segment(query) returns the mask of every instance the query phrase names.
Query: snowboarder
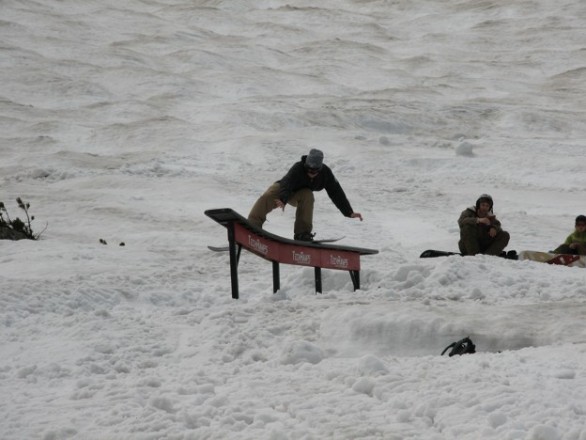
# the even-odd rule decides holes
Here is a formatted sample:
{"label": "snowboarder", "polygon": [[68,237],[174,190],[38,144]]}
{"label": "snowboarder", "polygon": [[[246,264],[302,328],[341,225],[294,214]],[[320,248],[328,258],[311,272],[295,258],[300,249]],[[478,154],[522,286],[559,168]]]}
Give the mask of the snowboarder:
{"label": "snowboarder", "polygon": [[359,212],[354,212],[341,186],[335,177],[331,169],[323,163],[323,152],[317,149],[311,149],[308,155],[303,155],[300,161],[295,163],[283,178],[271,185],[263,195],[256,201],[249,214],[248,219],[251,224],[260,228],[265,223],[267,214],[277,207],[284,210],[286,203],[296,207],[296,217],[294,225],[294,240],[312,241],[314,197],[313,192],[325,189],[331,200],[344,216],[364,220]]}
{"label": "snowboarder", "polygon": [[501,254],[508,243],[510,239],[509,233],[501,229],[501,223],[497,219],[493,212],[493,200],[491,196],[487,194],[482,194],[477,200],[475,206],[468,208],[462,212],[458,221],[460,232],[459,248],[462,255],[469,255],[484,254],[497,256]]}
{"label": "snowboarder", "polygon": [[586,255],[586,215],[578,215],[575,220],[575,231],[567,237],[564,243],[557,247],[553,252],[557,254],[569,254]]}

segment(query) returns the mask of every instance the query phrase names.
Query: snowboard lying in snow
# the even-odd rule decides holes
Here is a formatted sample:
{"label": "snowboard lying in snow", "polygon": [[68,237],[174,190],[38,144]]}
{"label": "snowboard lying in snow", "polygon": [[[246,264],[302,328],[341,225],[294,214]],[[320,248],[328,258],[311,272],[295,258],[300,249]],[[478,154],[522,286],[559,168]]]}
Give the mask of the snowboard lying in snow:
{"label": "snowboard lying in snow", "polygon": [[557,254],[549,252],[531,251],[521,251],[519,254],[519,260],[528,260],[552,264],[586,268],[586,256],[566,254]]}
{"label": "snowboard lying in snow", "polygon": [[[446,251],[429,249],[421,253],[420,258],[432,258],[448,256],[457,255],[462,256],[461,253]],[[514,260],[518,259],[517,251],[512,250],[507,252],[503,252],[499,257],[507,259],[511,259]]]}
{"label": "snowboard lying in snow", "polygon": [[430,249],[425,251],[420,255],[420,258],[432,258],[446,256],[457,255],[461,255],[460,253],[445,251]]}

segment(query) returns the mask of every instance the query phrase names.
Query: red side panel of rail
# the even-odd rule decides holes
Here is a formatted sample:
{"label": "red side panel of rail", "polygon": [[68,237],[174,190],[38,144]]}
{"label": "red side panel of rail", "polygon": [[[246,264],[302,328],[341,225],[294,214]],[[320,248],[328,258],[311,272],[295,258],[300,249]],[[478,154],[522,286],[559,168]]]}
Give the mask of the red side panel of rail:
{"label": "red side panel of rail", "polygon": [[360,254],[356,252],[347,251],[335,249],[321,248],[283,243],[267,239],[236,223],[234,227],[235,241],[244,248],[268,260],[286,264],[325,268],[329,269],[348,270],[360,270]]}

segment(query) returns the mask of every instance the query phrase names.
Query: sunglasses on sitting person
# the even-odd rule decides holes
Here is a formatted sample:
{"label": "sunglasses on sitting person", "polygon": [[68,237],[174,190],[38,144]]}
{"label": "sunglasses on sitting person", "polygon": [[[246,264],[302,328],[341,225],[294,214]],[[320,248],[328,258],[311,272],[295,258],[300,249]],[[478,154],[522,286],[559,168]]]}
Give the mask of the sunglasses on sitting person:
{"label": "sunglasses on sitting person", "polygon": [[576,223],[576,225],[574,226],[579,227],[586,227],[586,223]]}
{"label": "sunglasses on sitting person", "polygon": [[318,168],[306,167],[306,171],[311,174],[318,174],[320,172],[321,168]]}

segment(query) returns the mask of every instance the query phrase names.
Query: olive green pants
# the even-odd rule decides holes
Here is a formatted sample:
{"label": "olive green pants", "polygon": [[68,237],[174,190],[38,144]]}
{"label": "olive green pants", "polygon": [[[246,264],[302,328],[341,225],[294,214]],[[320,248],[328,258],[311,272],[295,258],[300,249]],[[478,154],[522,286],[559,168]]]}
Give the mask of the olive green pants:
{"label": "olive green pants", "polygon": [[[292,194],[287,203],[297,208],[294,226],[294,234],[311,233],[313,228],[313,212],[315,199],[313,193],[310,189],[304,188]],[[252,208],[248,216],[248,221],[255,226],[261,228],[266,220],[267,214],[276,208],[275,201],[279,198],[280,184],[274,182],[267,190],[256,202]]]}
{"label": "olive green pants", "polygon": [[464,225],[460,230],[460,240],[458,244],[460,251],[463,255],[474,255],[479,254],[496,255],[500,255],[507,245],[510,239],[510,236],[508,232],[500,230],[495,237],[490,237],[489,232],[489,228],[482,225],[473,225]]}
{"label": "olive green pants", "polygon": [[562,244],[553,251],[554,253],[559,254],[567,254],[582,255],[586,255],[586,245],[579,245],[578,248],[574,249],[570,248],[570,246],[565,244]]}

